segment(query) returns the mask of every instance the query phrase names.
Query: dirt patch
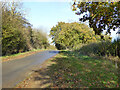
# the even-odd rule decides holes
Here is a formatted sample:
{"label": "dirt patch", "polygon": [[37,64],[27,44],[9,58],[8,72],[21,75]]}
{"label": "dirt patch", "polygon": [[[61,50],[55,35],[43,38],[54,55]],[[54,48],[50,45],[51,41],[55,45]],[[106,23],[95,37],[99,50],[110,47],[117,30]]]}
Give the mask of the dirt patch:
{"label": "dirt patch", "polygon": [[44,50],[37,50],[39,51],[35,51],[27,52],[23,54],[15,56],[10,56],[2,59],[2,62],[11,61],[9,60],[14,60],[26,57],[27,56],[29,56],[36,53],[43,51]]}
{"label": "dirt patch", "polygon": [[57,57],[55,56],[57,55],[54,56],[47,60],[42,64],[41,65],[36,67],[37,68],[34,68],[33,72],[23,81],[16,86],[15,88],[47,88],[52,86],[53,84],[50,77],[48,71],[47,73],[48,68],[47,67],[51,66],[51,65],[56,63],[51,61],[54,59],[53,58]]}

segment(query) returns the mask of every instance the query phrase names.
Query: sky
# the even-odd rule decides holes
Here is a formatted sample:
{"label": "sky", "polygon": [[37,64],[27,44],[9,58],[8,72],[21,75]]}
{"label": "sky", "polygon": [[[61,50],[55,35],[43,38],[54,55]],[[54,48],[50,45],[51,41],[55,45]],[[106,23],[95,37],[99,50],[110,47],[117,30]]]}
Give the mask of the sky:
{"label": "sky", "polygon": [[[25,2],[24,0],[23,5],[24,9],[25,7],[26,15],[26,19],[28,19],[28,20],[33,26],[33,28],[39,28],[41,29],[48,34],[49,34],[51,28],[57,24],[57,23],[61,21],[64,22],[79,22],[79,20],[80,16],[76,15],[74,11],[72,11],[71,7],[72,3],[70,2],[63,1],[59,2],[61,1],[54,2],[56,1],[52,2],[54,1],[51,2],[47,1],[37,2],[39,1]],[[116,36],[116,32],[113,32],[112,30],[112,35],[111,35],[114,39]]]}
{"label": "sky", "polygon": [[26,18],[27,18],[29,22],[33,25],[33,27],[37,28],[41,28],[42,29],[49,34],[50,29],[57,24],[57,22],[63,21],[64,22],[72,22],[77,21],[78,23],[79,19],[80,16],[75,15],[75,11],[74,13],[71,9],[71,5],[70,2],[24,2],[23,5],[25,9],[26,7],[27,13]]}

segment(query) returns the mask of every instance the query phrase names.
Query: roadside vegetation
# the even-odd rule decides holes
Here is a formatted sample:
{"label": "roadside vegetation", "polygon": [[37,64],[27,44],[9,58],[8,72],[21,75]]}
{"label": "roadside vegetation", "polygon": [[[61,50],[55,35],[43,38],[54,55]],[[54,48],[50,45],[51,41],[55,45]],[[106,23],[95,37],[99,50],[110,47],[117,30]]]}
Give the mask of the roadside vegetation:
{"label": "roadside vegetation", "polygon": [[[82,21],[78,23],[76,22],[72,23],[58,22],[58,24],[57,25],[52,27],[50,32],[50,36],[52,37],[53,42],[58,50],[69,50],[81,52],[83,54],[88,55],[101,56],[106,57],[104,56],[119,57],[120,59],[120,40],[114,40],[112,43],[111,40],[112,39],[110,36],[112,32],[110,31],[113,30],[115,31],[118,27],[119,29],[120,20],[115,18],[120,18],[119,16],[120,8],[119,2],[109,2],[111,3],[105,2],[81,2],[74,0],[74,2],[72,6],[73,11],[75,11],[75,14],[79,15],[83,15],[80,17],[80,21]],[[83,22],[87,21],[89,22],[89,27],[81,22]]]}
{"label": "roadside vegetation", "polygon": [[72,6],[77,15],[83,15],[80,19],[81,22],[89,21],[89,27],[86,25],[82,23],[70,23],[60,22],[55,26],[51,29],[50,34],[57,49],[62,50],[68,50],[72,52],[67,51],[57,56],[59,57],[54,59],[57,63],[58,64],[52,66],[53,72],[56,72],[53,74],[52,72],[51,76],[55,82],[54,83],[55,87],[93,87],[91,88],[97,87],[104,88],[102,87],[115,88],[120,86],[120,39],[114,40],[112,43],[111,39],[113,39],[109,36],[111,35],[111,30],[115,30],[114,31],[118,28],[119,28],[120,20],[114,18],[120,18],[118,14],[120,7],[119,2],[110,2],[112,3],[104,2],[80,2],[75,0]]}
{"label": "roadside vegetation", "polygon": [[[47,69],[42,70],[37,70],[33,73],[37,73],[38,76],[34,76],[32,77],[33,81],[38,81],[42,79],[42,84],[45,84],[48,82],[53,83],[46,87],[59,88],[93,88],[97,87],[98,88],[119,88],[120,86],[120,40],[117,40],[113,42],[111,42],[111,30],[115,30],[119,27],[120,23],[120,21],[114,18],[120,18],[119,16],[120,10],[120,3],[118,2],[79,2],[75,0],[72,6],[74,12],[75,10],[77,15],[83,15],[80,19],[81,22],[72,22],[73,23],[60,22],[55,26],[52,27],[50,31],[50,36],[53,40],[53,44],[55,44],[55,47],[49,44],[48,42],[47,35],[44,33],[39,30],[41,29],[33,29],[31,24],[25,19],[23,12],[18,8],[22,8],[21,7],[20,3],[14,3],[16,2],[8,3],[2,3],[2,56],[10,55],[23,52],[30,51],[34,49],[56,49],[61,50],[59,54],[54,58],[53,58],[49,61],[55,63],[48,66],[47,65]],[[86,22],[84,21],[89,21],[89,26],[82,22]],[[43,78],[39,77],[39,75],[43,77],[43,76],[46,78]],[[49,77],[49,79],[45,77]]]}
{"label": "roadside vegetation", "polygon": [[51,28],[50,35],[52,38],[53,42],[58,50],[68,50],[77,51],[81,53],[81,54],[98,56],[109,57],[119,57],[117,58],[119,61],[120,53],[120,40],[114,40],[114,42],[111,42],[111,38],[110,35],[106,35],[102,34],[102,36],[105,38],[101,39],[102,38],[98,35],[95,35],[95,32],[90,28],[86,25],[81,23],[71,23],[59,22],[58,25],[52,27],[54,28]]}
{"label": "roadside vegetation", "polygon": [[61,88],[59,87],[66,88],[77,88],[81,87],[88,88],[95,88],[93,87],[100,88],[106,88],[104,87],[110,88],[114,88],[119,87],[120,81],[120,76],[119,78],[120,71],[119,73],[120,68],[116,68],[114,63],[113,63],[108,60],[101,59],[97,58],[95,58],[85,55],[80,54],[77,52],[64,51],[61,53],[55,58],[52,61],[56,63],[56,64],[51,65],[49,68],[49,72],[50,76],[52,79],[53,83],[53,87],[56,87]]}
{"label": "roadside vegetation", "polygon": [[[113,31],[115,31],[120,28],[119,25],[120,27],[120,14],[119,16],[120,10],[120,4],[119,0],[118,2],[81,2],[74,0],[74,2],[72,6],[72,8],[76,15],[84,15],[79,19],[81,22],[85,22],[88,21],[89,23],[89,27],[93,29],[94,32],[95,30],[95,34],[100,36],[103,41],[98,43],[99,42],[95,43],[89,44],[83,47],[83,48],[77,51],[82,51],[82,53],[87,54],[92,54],[100,56],[108,56],[119,57],[120,59],[120,40],[116,40],[112,42],[108,40],[104,40],[105,36],[104,36],[105,35],[111,35],[113,29]],[[104,31],[104,35],[103,34],[103,30]]]}
{"label": "roadside vegetation", "polygon": [[24,52],[33,50],[34,49],[45,49],[50,46],[49,41],[48,43],[48,38],[47,34],[46,34],[40,29],[39,28],[37,29],[32,28],[32,26],[29,22],[25,17],[25,12],[23,12],[23,10],[22,3],[18,2],[2,2],[2,54],[1,54],[2,56],[11,55]]}
{"label": "roadside vegetation", "polygon": [[23,82],[16,86],[18,88],[118,88],[120,84],[120,76],[119,78],[120,71],[120,67],[116,68],[115,63],[105,59],[92,57],[85,55],[79,53],[74,51],[60,51],[60,53],[55,56],[55,57],[48,60],[43,64],[42,68],[37,69],[33,71],[34,73],[26,79]]}
{"label": "roadside vegetation", "polygon": [[41,51],[45,51],[47,49],[36,49],[32,50],[20,53],[10,55],[2,56],[2,62],[13,60],[14,60],[26,57],[27,56],[29,56],[33,54],[37,53]]}
{"label": "roadside vegetation", "polygon": [[104,35],[104,40],[101,40],[101,37],[99,35],[95,35],[95,32],[85,24],[81,23],[77,23],[77,22],[72,23],[58,22],[58,24],[57,25],[52,27],[50,32],[50,36],[52,37],[53,42],[55,45],[57,49],[61,50],[65,49],[69,50],[78,49],[85,44],[87,44],[97,42],[103,41],[111,39],[111,37],[106,35]]}
{"label": "roadside vegetation", "polygon": [[57,25],[51,29],[50,34],[55,44],[57,49],[62,50],[67,50],[65,51],[61,51],[61,53],[55,58],[52,61],[56,63],[56,64],[51,65],[48,69],[49,74],[48,74],[52,80],[52,84],[53,83],[50,87],[59,88],[80,88],[78,87],[85,88],[118,88],[120,85],[120,61],[119,57],[120,53],[120,47],[119,49],[120,43],[120,41],[119,40],[112,42],[111,41],[111,37],[108,35],[100,34],[103,36],[102,40],[100,35],[95,35],[95,31],[88,27],[84,24],[78,23],[64,23],[59,22],[58,25]]}
{"label": "roadside vegetation", "polygon": [[116,60],[114,59],[115,57],[117,61],[120,61],[119,59],[120,57],[120,46],[119,48],[120,44],[120,40],[118,40],[113,42],[109,41],[101,42],[88,44],[83,46],[83,47],[75,51],[81,52],[79,53],[91,56],[96,56],[105,57],[109,57],[107,58],[111,57],[111,59],[112,59]]}

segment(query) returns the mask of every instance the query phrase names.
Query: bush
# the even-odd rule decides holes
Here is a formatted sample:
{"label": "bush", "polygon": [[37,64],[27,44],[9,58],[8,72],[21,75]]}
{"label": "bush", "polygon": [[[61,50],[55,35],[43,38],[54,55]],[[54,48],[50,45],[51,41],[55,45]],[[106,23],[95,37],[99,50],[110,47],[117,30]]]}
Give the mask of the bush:
{"label": "bush", "polygon": [[102,42],[104,41],[97,43],[93,43],[86,45],[85,45],[81,48],[78,50],[76,51],[78,51],[82,54],[92,55],[93,53],[93,55],[102,56],[111,56],[109,55],[114,56],[119,56],[120,58],[120,46],[119,48],[120,44],[120,40],[117,40],[112,43],[111,41],[106,41]]}

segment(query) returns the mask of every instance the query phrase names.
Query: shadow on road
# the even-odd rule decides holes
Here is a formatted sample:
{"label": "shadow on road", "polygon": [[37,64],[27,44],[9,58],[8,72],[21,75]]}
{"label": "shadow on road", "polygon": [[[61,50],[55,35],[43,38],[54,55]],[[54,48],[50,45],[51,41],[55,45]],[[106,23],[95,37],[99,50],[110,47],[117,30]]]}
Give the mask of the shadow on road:
{"label": "shadow on road", "polygon": [[49,51],[49,53],[59,53],[59,51]]}

